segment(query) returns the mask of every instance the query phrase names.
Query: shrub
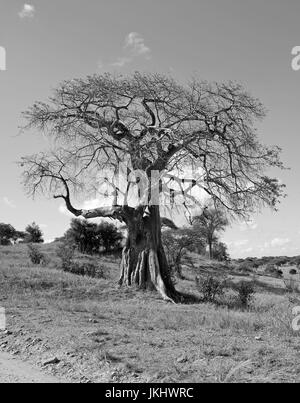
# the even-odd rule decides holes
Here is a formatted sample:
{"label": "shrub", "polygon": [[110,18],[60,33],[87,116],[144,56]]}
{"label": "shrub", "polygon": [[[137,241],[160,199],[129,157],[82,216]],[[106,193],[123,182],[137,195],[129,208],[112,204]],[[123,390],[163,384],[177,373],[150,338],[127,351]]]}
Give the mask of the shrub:
{"label": "shrub", "polygon": [[104,269],[97,265],[92,262],[83,261],[83,262],[74,261],[75,256],[76,245],[66,242],[62,244],[57,248],[57,254],[61,261],[61,269],[66,272],[81,276],[88,276],[94,278],[104,278]]}
{"label": "shrub", "polygon": [[199,293],[203,295],[203,301],[208,302],[216,302],[218,296],[219,297],[220,297],[224,295],[224,289],[226,284],[226,280],[217,278],[212,276],[208,276],[206,277],[196,277],[195,282],[196,280],[196,286]]}
{"label": "shrub", "polygon": [[284,275],[283,274],[282,270],[278,269],[274,264],[267,264],[266,268],[265,269],[265,274],[267,274],[275,277],[280,278]]}
{"label": "shrub", "polygon": [[61,262],[61,268],[63,271],[70,272],[73,262],[73,260],[75,252],[75,246],[72,244],[67,242],[63,242],[57,249],[57,256],[60,258]]}
{"label": "shrub", "polygon": [[104,278],[104,272],[103,268],[93,263],[85,262],[82,263],[78,262],[73,262],[70,268],[69,272],[76,275],[92,277],[93,278]]}
{"label": "shrub", "polygon": [[291,269],[289,272],[290,275],[296,275],[297,274],[297,270],[295,269]]}
{"label": "shrub", "polygon": [[250,263],[245,261],[246,262],[243,262],[237,266],[237,271],[241,273],[242,274],[248,274],[253,272],[253,267]]}
{"label": "shrub", "polygon": [[28,250],[28,255],[31,261],[34,265],[39,265],[42,263],[46,264],[46,258],[45,256],[38,247],[32,244],[30,244],[27,246]]}
{"label": "shrub", "polygon": [[238,293],[238,297],[240,304],[244,307],[248,307],[253,300],[255,292],[254,286],[252,282],[248,281],[241,281],[241,282],[237,284],[234,286],[234,290]]}
{"label": "shrub", "polygon": [[120,250],[123,238],[122,234],[115,225],[105,222],[99,224],[91,223],[86,220],[76,219],[71,220],[71,226],[65,235],[65,239],[70,242],[75,244],[79,252],[91,255],[99,253],[101,248],[108,252]]}

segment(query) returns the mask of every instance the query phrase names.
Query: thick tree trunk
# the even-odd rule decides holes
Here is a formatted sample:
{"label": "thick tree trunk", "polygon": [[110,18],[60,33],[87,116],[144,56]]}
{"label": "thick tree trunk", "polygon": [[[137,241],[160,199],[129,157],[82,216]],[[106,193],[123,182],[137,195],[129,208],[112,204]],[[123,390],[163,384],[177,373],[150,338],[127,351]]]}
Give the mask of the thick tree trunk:
{"label": "thick tree trunk", "polygon": [[165,300],[175,302],[179,299],[179,295],[176,291],[173,284],[161,239],[161,226],[159,209],[156,205],[149,208],[149,214],[145,215],[142,209],[136,211],[133,217],[127,222],[128,232],[128,236],[125,247],[122,254],[121,269],[119,284],[129,286],[136,286],[142,289],[157,290]]}

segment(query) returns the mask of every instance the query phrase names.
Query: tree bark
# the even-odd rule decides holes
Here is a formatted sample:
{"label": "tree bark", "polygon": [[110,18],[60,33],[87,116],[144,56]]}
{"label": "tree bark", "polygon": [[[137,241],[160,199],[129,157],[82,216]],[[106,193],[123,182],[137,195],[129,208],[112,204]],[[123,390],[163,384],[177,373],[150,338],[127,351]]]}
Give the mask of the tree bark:
{"label": "tree bark", "polygon": [[176,291],[172,281],[171,275],[167,260],[163,247],[161,237],[161,226],[160,215],[158,206],[151,206],[146,216],[143,209],[137,209],[127,222],[128,232],[128,237],[122,254],[121,271],[119,282],[120,285],[131,286],[136,286],[141,289],[156,290],[161,294],[164,300],[175,302],[179,301],[179,293]]}

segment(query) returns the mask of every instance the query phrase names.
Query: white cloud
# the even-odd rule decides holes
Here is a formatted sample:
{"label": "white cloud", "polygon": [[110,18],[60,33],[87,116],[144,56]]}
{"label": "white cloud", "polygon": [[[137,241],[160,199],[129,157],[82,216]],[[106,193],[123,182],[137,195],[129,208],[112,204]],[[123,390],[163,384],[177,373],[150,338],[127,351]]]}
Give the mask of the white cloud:
{"label": "white cloud", "polygon": [[32,5],[28,4],[24,4],[23,8],[22,9],[19,13],[19,17],[22,19],[27,18],[33,18],[35,14],[35,7]]}
{"label": "white cloud", "polygon": [[127,36],[126,35],[124,48],[129,50],[133,55],[142,55],[149,59],[151,54],[151,49],[147,46],[146,46],[144,38],[138,33],[136,32],[131,32]]}
{"label": "white cloud", "polygon": [[288,238],[281,238],[277,237],[269,241],[264,243],[260,248],[261,251],[265,251],[266,249],[279,248],[282,252],[285,248],[284,247],[292,241]]}
{"label": "white cloud", "polygon": [[125,38],[125,42],[123,48],[125,55],[121,57],[117,58],[116,62],[111,63],[111,66],[116,67],[123,67],[128,64],[132,62],[136,57],[143,57],[148,61],[151,57],[151,49],[145,44],[145,40],[139,33],[135,32],[130,32]]}
{"label": "white cloud", "polygon": [[270,246],[273,247],[280,247],[285,245],[289,243],[290,241],[290,239],[288,238],[275,238],[270,242]]}
{"label": "white cloud", "polygon": [[6,197],[2,197],[4,198],[2,200],[4,204],[11,208],[16,208],[16,207],[15,203]]}

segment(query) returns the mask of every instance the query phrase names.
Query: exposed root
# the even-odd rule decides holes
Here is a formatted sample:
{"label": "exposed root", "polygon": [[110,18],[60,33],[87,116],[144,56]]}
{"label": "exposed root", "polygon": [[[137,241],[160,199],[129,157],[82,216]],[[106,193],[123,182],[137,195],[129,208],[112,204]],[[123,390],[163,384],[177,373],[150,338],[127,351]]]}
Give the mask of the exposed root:
{"label": "exposed root", "polygon": [[148,250],[143,250],[138,253],[134,250],[125,248],[123,252],[121,266],[121,275],[119,280],[119,284],[129,286],[135,285],[142,289],[157,290],[165,301],[175,304],[175,300],[170,296],[161,273],[161,264],[157,253],[154,249]]}

